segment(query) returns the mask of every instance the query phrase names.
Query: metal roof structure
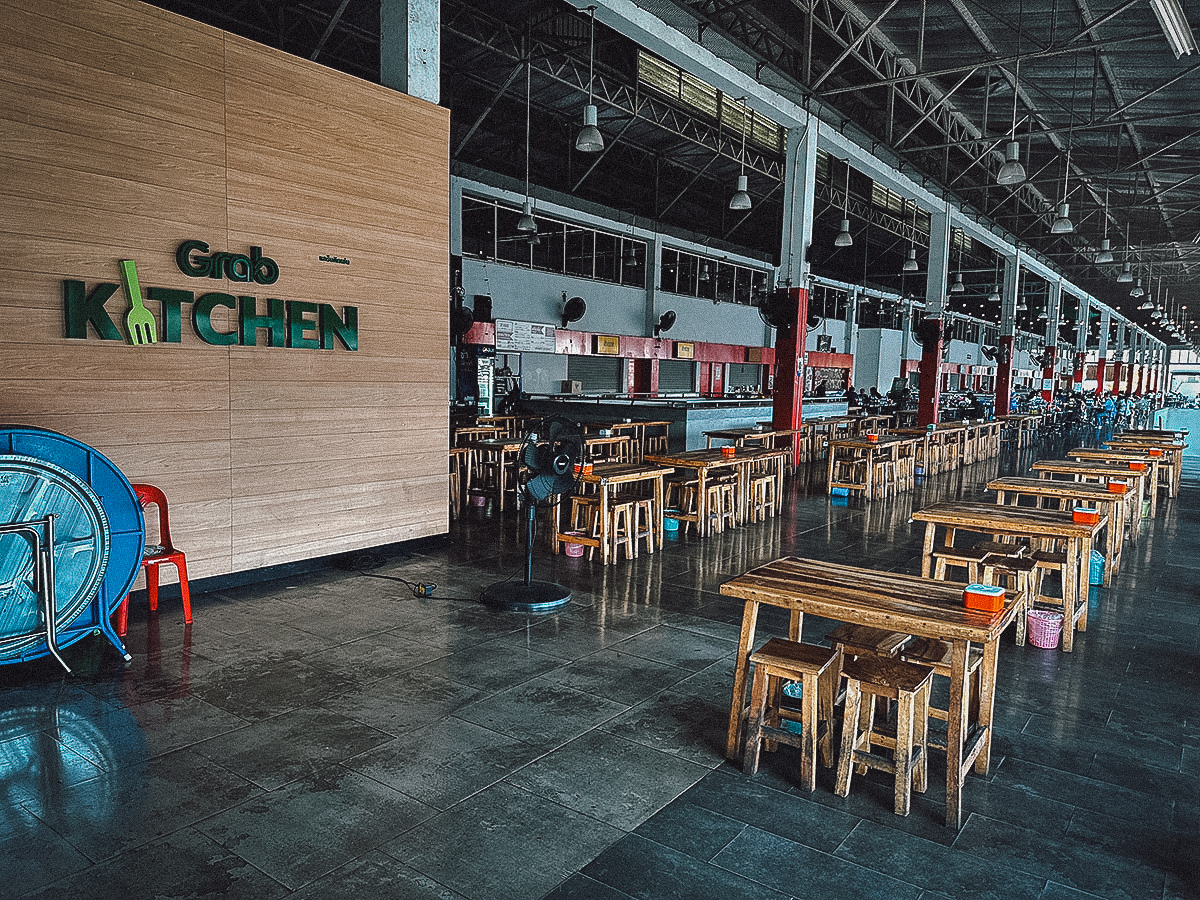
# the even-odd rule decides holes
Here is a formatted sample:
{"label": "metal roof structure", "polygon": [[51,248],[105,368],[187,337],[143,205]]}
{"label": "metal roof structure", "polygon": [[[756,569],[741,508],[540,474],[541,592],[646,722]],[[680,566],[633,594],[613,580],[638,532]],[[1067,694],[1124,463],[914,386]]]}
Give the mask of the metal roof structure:
{"label": "metal roof structure", "polygon": [[[441,0],[441,103],[451,109],[451,165],[455,171],[523,186],[527,152],[533,188],[605,207],[642,224],[652,223],[765,259],[778,256],[783,216],[784,147],[764,141],[746,117],[772,117],[762,104],[714,85],[701,65],[673,64],[645,51],[622,21],[633,14],[656,22],[659,40],[679,48],[678,60],[710,55],[774,96],[787,98],[936,196],[951,198],[971,218],[1170,346],[1194,343],[1195,284],[1200,271],[1200,53],[1173,51],[1159,8],[1180,7],[1175,0],[643,0],[510,0]],[[927,240],[910,201],[852,166],[849,199],[845,195],[845,162],[827,156],[818,172],[812,263],[814,272],[918,296],[925,288],[900,272],[909,248]],[[234,0],[161,0],[156,4],[369,80],[379,80],[379,0]],[[998,255],[984,243],[961,239],[951,258],[969,288],[960,308],[979,315],[997,279]],[[591,93],[606,147],[598,153],[579,152],[574,143]],[[845,207],[863,236],[849,253],[831,248]],[[1014,139],[1027,178],[1009,186],[996,180]],[[753,207],[729,210],[729,197],[744,172]],[[1147,294],[1130,298],[1131,284],[1114,280],[1126,263]],[[1074,229],[1063,234],[1050,230],[1064,201]],[[1096,262],[1104,239],[1112,246],[1113,262]],[[673,69],[678,80],[673,97],[663,86]],[[1030,297],[1044,290],[1031,278]]]}

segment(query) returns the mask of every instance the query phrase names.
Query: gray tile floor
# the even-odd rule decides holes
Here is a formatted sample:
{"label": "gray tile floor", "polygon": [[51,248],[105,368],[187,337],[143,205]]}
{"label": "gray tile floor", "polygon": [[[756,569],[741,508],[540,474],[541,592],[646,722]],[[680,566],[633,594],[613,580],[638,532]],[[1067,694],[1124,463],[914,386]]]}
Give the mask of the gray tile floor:
{"label": "gray tile floor", "polygon": [[[931,786],[907,819],[893,816],[885,776],[858,779],[849,798],[837,798],[825,769],[813,795],[796,790],[796,759],[789,747],[769,755],[753,780],[721,758],[740,608],[717,594],[720,582],[782,554],[798,554],[905,572],[918,571],[919,532],[907,521],[912,508],[939,499],[979,495],[985,478],[1022,463],[1010,458],[931,479],[912,494],[886,501],[832,505],[804,473],[790,481],[782,516],[702,541],[677,537],[663,551],[612,567],[537,551],[534,576],[570,585],[574,602],[556,614],[536,618],[487,610],[475,601],[484,586],[521,572],[523,552],[515,515],[470,507],[447,538],[351,556],[309,573],[195,596],[195,625],[187,630],[169,593],[158,616],[134,610],[127,668],[98,637],[68,648],[73,678],[44,661],[0,668],[0,896],[140,900],[154,898],[537,898],[593,900],[685,898],[1200,898],[1200,716],[1195,716],[1200,615],[1200,467],[1189,467],[1182,494],[1147,525],[1112,586],[1094,593],[1089,627],[1071,655],[1002,643],[993,770],[966,783],[966,825],[957,834],[943,827],[941,759],[933,753]],[[399,578],[438,584],[434,597],[418,600]],[[830,623],[809,618],[805,638],[820,642]],[[759,635],[781,632],[784,621],[766,614]]]}

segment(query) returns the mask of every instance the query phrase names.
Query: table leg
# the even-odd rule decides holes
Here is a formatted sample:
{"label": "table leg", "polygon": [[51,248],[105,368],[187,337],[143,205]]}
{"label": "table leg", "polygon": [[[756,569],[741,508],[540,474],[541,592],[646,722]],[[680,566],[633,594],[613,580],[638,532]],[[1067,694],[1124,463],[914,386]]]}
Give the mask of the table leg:
{"label": "table leg", "polygon": [[827,472],[827,492],[831,493],[834,479],[835,459],[837,449],[831,444],[828,449]]}
{"label": "table leg", "polygon": [[1087,624],[1090,584],[1090,563],[1093,547],[1093,542],[1091,538],[1085,538],[1080,541],[1082,545],[1081,556],[1081,569],[1079,579],[1080,602],[1081,608],[1078,627],[1079,632],[1086,631]]}
{"label": "table leg", "polygon": [[961,828],[961,817],[964,749],[967,731],[967,724],[965,712],[967,697],[967,666],[969,641],[953,641],[950,682],[950,693],[947,728],[946,825],[957,829]]}
{"label": "table leg", "polygon": [[664,545],[665,537],[664,533],[665,503],[664,476],[660,474],[654,478],[655,520],[656,546],[661,549]]}
{"label": "table leg", "polygon": [[929,578],[931,573],[932,563],[932,557],[936,525],[936,523],[931,522],[927,522],[924,536],[922,556],[922,577]]}
{"label": "table leg", "polygon": [[975,761],[975,773],[985,776],[989,773],[990,765],[990,752],[993,733],[992,726],[996,683],[999,637],[983,645],[983,656],[979,671],[980,686],[979,695],[978,724],[984,731],[985,736],[978,756]]}
{"label": "table leg", "polygon": [[727,737],[726,757],[732,760],[737,758],[740,746],[742,715],[745,704],[745,695],[748,678],[749,660],[755,633],[758,610],[758,601],[747,600],[745,604],[736,662]]}
{"label": "table leg", "polygon": [[[1064,610],[1064,618],[1062,636],[1062,645],[1064,652],[1071,652],[1073,648],[1073,638],[1075,627],[1075,615],[1079,601],[1080,571],[1082,566],[1086,572],[1090,562],[1082,559],[1082,542],[1072,537],[1067,543],[1067,563],[1064,568],[1062,590]],[[1083,601],[1086,605],[1086,593]]]}
{"label": "table leg", "polygon": [[615,550],[612,546],[612,536],[610,532],[610,518],[609,511],[611,486],[607,484],[600,484],[599,489],[600,500],[598,514],[601,518],[600,525],[600,545],[602,564],[608,565],[610,553],[612,551],[613,561],[615,565]]}
{"label": "table leg", "polygon": [[700,537],[707,537],[709,533],[709,519],[707,511],[706,469],[700,466],[697,470],[697,490],[696,507],[698,520],[697,525],[697,532]]}

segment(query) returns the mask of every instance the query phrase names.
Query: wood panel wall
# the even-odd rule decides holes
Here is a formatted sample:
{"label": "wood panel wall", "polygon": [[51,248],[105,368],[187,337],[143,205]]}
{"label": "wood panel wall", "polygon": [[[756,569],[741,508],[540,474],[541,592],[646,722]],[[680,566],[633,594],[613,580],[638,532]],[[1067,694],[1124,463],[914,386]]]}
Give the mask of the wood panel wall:
{"label": "wood panel wall", "polygon": [[[447,531],[448,287],[448,111],[130,0],[0,1],[0,251],[0,422],[50,428],[90,444],[109,456],[133,482],[154,482],[169,495],[174,542],[187,552],[191,578],[223,574],[430,535]],[[136,260],[142,286],[231,293],[359,307],[358,351],[207,346],[184,321],[182,344],[144,345],[64,338],[63,279],[117,283],[119,259]],[[269,287],[187,278],[175,267],[174,249],[185,239],[205,240],[214,251],[245,253],[257,245],[280,266],[280,280]],[[127,305],[120,290],[107,305],[114,320],[123,319]],[[318,260],[323,255],[350,259],[348,266]]]}

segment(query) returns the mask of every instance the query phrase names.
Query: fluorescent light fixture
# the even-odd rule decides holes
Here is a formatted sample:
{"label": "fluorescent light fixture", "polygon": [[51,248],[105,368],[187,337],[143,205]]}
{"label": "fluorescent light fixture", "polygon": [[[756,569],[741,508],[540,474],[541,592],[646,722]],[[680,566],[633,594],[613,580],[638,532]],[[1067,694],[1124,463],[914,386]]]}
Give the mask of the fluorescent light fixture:
{"label": "fluorescent light fixture", "polygon": [[1177,59],[1182,55],[1189,55],[1197,50],[1197,44],[1184,12],[1178,0],[1150,0],[1150,5],[1159,21],[1171,49]]}
{"label": "fluorescent light fixture", "polygon": [[1102,240],[1100,249],[1095,256],[1095,263],[1100,264],[1105,264],[1114,262],[1114,256],[1112,252],[1109,239],[1106,238]]}

